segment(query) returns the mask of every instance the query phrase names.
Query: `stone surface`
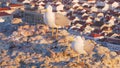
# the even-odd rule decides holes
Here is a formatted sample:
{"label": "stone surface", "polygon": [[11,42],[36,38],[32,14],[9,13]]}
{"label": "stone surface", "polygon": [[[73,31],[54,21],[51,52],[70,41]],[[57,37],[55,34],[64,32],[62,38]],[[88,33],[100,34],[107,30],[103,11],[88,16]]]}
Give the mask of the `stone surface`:
{"label": "stone surface", "polygon": [[[5,34],[0,34],[1,37],[2,35],[0,42],[0,66],[7,68],[15,68],[22,67],[20,68],[29,67],[33,68],[42,67],[53,67],[51,68],[66,67],[72,68],[76,67],[81,68],[93,68],[91,67],[100,68],[102,67],[107,68],[105,67],[114,68],[119,68],[120,66],[120,55],[117,53],[113,51],[111,51],[107,48],[98,44],[93,41],[89,40],[85,40],[85,45],[94,46],[96,47],[88,54],[90,55],[83,56],[85,55],[80,55],[70,48],[71,42],[73,40],[73,36],[69,34],[68,34],[66,30],[59,30],[59,31],[61,34],[59,39],[57,40],[53,39],[49,36],[49,32],[44,35],[45,34],[40,34],[38,35],[34,34],[30,37],[28,42],[26,44],[26,36],[19,34],[19,30],[11,34],[13,35],[9,36],[11,37],[3,36]],[[23,26],[23,27],[28,29],[31,27],[29,26]],[[2,38],[7,38],[6,40],[2,40]],[[79,61],[78,62],[78,57],[81,60]],[[23,29],[19,28],[21,29],[20,30],[25,30]],[[87,48],[89,48],[88,46]]]}

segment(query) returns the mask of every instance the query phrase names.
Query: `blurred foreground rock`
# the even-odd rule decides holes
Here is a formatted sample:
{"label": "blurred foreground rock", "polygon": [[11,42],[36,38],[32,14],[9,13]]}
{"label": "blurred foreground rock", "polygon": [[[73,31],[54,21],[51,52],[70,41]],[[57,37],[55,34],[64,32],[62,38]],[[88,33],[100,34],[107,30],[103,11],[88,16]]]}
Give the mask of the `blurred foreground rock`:
{"label": "blurred foreground rock", "polygon": [[[7,68],[19,68],[17,67],[24,68],[30,67],[33,68],[38,68],[36,67],[47,68],[85,68],[120,68],[120,55],[117,53],[113,51],[111,51],[106,47],[101,46],[101,45],[96,43],[93,41],[89,40],[85,40],[85,45],[94,46],[94,47],[93,51],[89,53],[90,54],[86,56],[78,54],[70,48],[71,43],[71,39],[73,39],[73,36],[69,34],[66,30],[59,30],[59,32],[58,36],[59,36],[58,40],[53,39],[51,36],[51,32],[49,32],[49,28],[44,25],[38,25],[34,26],[24,25],[25,26],[20,26],[17,31],[14,31],[11,36],[8,36],[8,37],[1,33],[0,36],[1,37],[0,44],[0,67]],[[79,55],[80,60],[79,62],[77,61],[78,55]],[[88,48],[90,47],[85,47]]]}

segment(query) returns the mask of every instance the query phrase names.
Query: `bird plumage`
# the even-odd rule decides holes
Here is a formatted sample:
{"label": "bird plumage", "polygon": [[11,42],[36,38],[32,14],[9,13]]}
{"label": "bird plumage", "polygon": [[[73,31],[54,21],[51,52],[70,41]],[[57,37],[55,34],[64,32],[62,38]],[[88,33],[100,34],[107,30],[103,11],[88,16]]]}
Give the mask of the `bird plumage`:
{"label": "bird plumage", "polygon": [[92,41],[88,40],[87,39],[84,43],[84,50],[88,53],[86,54],[91,54],[95,46],[95,45]]}
{"label": "bird plumage", "polygon": [[52,36],[55,37],[53,36],[54,32],[54,29],[53,28],[57,28],[56,31],[56,40],[58,37],[58,29],[59,27],[63,27],[71,24],[68,23],[70,23],[68,19],[66,19],[68,18],[63,15],[58,13],[56,13],[52,12],[53,9],[51,5],[48,3],[46,6],[46,11],[44,15],[44,23],[50,27],[52,28]]}
{"label": "bird plumage", "polygon": [[71,45],[71,48],[79,54],[89,55],[88,54],[90,55],[92,53],[95,46],[95,42],[94,44],[92,40],[85,40],[85,38],[80,36],[76,36],[75,35],[74,40]]}
{"label": "bird plumage", "polygon": [[81,36],[77,36],[73,39],[75,40],[72,42],[71,48],[77,52],[77,53],[82,54],[87,54],[85,50],[84,49],[84,41]]}
{"label": "bird plumage", "polygon": [[50,25],[48,26],[50,27],[56,28],[57,27],[55,23],[55,15],[52,11],[52,6],[48,5],[46,7],[46,11],[48,12],[45,12],[44,17],[44,22],[46,25]]}
{"label": "bird plumage", "polygon": [[56,28],[65,26],[70,25],[70,20],[69,22],[68,18],[63,15],[59,13],[56,13],[52,12],[52,6],[51,5],[47,5],[47,7],[46,5],[47,11],[44,15],[44,19],[45,25],[46,23],[49,27]]}
{"label": "bird plumage", "polygon": [[59,13],[55,13],[55,24],[58,26],[66,26],[70,25],[70,22],[67,17]]}

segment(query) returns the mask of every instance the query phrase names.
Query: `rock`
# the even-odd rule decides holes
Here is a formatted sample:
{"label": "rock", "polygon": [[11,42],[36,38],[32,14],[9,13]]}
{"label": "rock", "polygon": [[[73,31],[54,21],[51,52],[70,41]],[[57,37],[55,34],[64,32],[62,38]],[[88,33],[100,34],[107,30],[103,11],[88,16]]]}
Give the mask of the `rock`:
{"label": "rock", "polygon": [[42,25],[37,25],[36,28],[36,34],[38,35],[39,34],[44,35],[49,31],[49,27],[45,25],[40,24]]}
{"label": "rock", "polygon": [[15,18],[12,20],[12,24],[18,24],[22,23],[22,19],[20,18]]}
{"label": "rock", "polygon": [[95,48],[97,49],[97,53],[101,55],[103,55],[110,52],[111,51],[107,48],[102,46],[97,47],[99,48]]}
{"label": "rock", "polygon": [[42,38],[42,36],[38,35],[37,36],[31,37],[32,42],[33,41],[37,40],[41,40]]}
{"label": "rock", "polygon": [[14,60],[16,64],[19,64],[20,60],[21,62],[20,56],[16,56]]}
{"label": "rock", "polygon": [[1,49],[0,52],[1,57],[2,56],[6,56],[8,51],[6,50]]}
{"label": "rock", "polygon": [[62,32],[61,30],[59,34],[62,36],[68,36],[69,34],[66,30],[62,30]]}
{"label": "rock", "polygon": [[24,30],[21,31],[21,35],[23,35],[25,37],[32,36],[33,34],[33,32]]}
{"label": "rock", "polygon": [[19,51],[13,51],[11,55],[12,56],[16,56],[18,52]]}
{"label": "rock", "polygon": [[110,52],[110,56],[113,57],[117,56],[117,53],[115,52]]}
{"label": "rock", "polygon": [[23,25],[25,26],[20,26],[19,28],[20,30],[25,29],[29,29],[30,27],[30,25]]}
{"label": "rock", "polygon": [[[113,10],[107,11],[106,12],[105,17],[104,17],[102,12],[101,11],[102,14],[98,14],[99,9],[93,4],[91,5],[85,5],[87,3],[84,3],[84,8],[83,6],[75,7],[69,2],[67,2],[71,0],[65,0],[63,1],[67,1],[65,4],[65,9],[68,9],[68,10],[65,11],[69,13],[65,16],[67,16],[72,19],[72,17],[76,19],[70,21],[72,22],[68,33],[67,29],[62,29],[58,30],[58,39],[52,38],[51,35],[51,31],[48,26],[38,23],[33,25],[26,23],[19,23],[23,21],[22,20],[17,18],[14,18],[12,24],[10,23],[0,23],[0,67],[7,68],[23,68],[27,67],[36,68],[38,67],[43,68],[120,68],[120,51],[115,51],[115,52],[108,49],[110,47],[104,47],[103,45],[97,44],[97,42],[91,40],[80,38],[83,40],[77,40],[73,42],[78,42],[76,44],[78,45],[72,49],[71,48],[73,47],[70,47],[74,37],[73,35],[77,36],[79,35],[79,29],[80,30],[85,28],[85,32],[88,33],[92,31],[94,32],[94,29],[94,28],[97,29],[101,27],[96,27],[97,25],[94,22],[92,26],[91,25],[86,27],[86,20],[91,23],[92,22],[96,21],[98,25],[99,23],[97,22],[101,22],[101,21],[106,23],[107,19],[107,16],[111,16],[110,13],[106,13],[109,12],[114,12]],[[85,52],[90,55],[85,55],[79,54],[81,52]],[[76,4],[78,5],[82,5],[82,3],[80,2]],[[101,16],[103,17],[103,21],[102,18],[100,18],[95,16]],[[88,10],[89,8],[93,8],[92,10]],[[80,34],[83,34],[84,31],[83,30]],[[81,46],[83,42],[84,45],[82,46]],[[114,14],[117,16],[118,16],[118,14]],[[92,19],[88,18],[90,16]],[[96,12],[91,12],[91,11],[95,11]],[[66,8],[66,6],[68,6],[68,8]],[[69,4],[67,5],[66,3],[67,3]],[[74,7],[74,8],[70,8],[72,7]],[[69,9],[71,10],[69,11],[68,11]],[[94,27],[94,23],[95,25],[95,27]],[[97,31],[95,31],[95,32],[99,32]],[[106,16],[106,20],[105,18]],[[78,60],[79,58],[79,62]]]}
{"label": "rock", "polygon": [[114,51],[119,55],[120,55],[120,51]]}
{"label": "rock", "polygon": [[0,63],[0,66],[3,66],[7,65],[7,62],[4,62],[4,61]]}
{"label": "rock", "polygon": [[37,68],[37,66],[31,66],[31,68]]}

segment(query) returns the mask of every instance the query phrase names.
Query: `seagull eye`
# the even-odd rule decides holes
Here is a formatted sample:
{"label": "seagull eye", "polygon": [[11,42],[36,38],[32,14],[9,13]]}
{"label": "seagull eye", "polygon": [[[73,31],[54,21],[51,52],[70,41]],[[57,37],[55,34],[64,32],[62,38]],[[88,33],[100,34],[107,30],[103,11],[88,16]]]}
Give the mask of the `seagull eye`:
{"label": "seagull eye", "polygon": [[45,6],[45,4],[40,4],[43,6]]}

